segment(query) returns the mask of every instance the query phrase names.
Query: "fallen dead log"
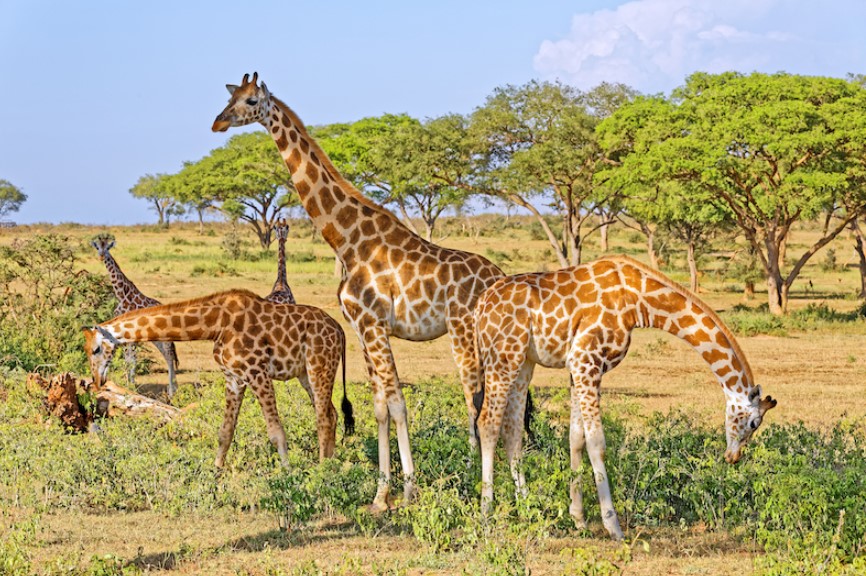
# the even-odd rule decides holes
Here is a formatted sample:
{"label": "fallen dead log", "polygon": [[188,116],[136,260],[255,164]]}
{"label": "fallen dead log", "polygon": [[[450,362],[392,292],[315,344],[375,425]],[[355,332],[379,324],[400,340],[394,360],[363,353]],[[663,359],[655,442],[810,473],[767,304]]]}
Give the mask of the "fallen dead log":
{"label": "fallen dead log", "polygon": [[48,379],[36,373],[30,373],[27,378],[28,388],[41,390],[45,392],[43,403],[46,413],[59,419],[64,426],[76,432],[87,431],[97,417],[135,416],[150,415],[166,420],[170,420],[182,413],[180,409],[151,398],[143,396],[109,381],[105,382],[101,389],[94,393],[89,379],[80,379],[69,373],[55,375]]}

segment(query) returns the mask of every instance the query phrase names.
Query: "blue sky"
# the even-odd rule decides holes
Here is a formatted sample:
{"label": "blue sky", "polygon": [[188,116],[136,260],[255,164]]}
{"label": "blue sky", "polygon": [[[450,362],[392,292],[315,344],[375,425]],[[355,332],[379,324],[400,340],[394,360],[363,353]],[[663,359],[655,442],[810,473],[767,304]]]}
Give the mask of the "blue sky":
{"label": "blue sky", "polygon": [[23,189],[30,199],[13,218],[19,222],[69,222],[123,224],[155,221],[155,215],[127,192],[143,173],[176,172],[185,160],[196,160],[224,143],[231,134],[212,134],[210,124],[227,100],[225,83],[238,83],[244,73],[258,70],[260,77],[310,125],[353,120],[389,112],[403,112],[422,118],[452,112],[467,113],[482,104],[495,87],[538,79],[559,79],[586,89],[604,80],[625,82],[644,92],[669,92],[694,70],[778,71],[844,77],[847,72],[866,73],[866,2],[859,0],[813,2],[786,0],[600,0],[386,2],[299,2],[151,1],[147,2],[0,0],[0,176]]}

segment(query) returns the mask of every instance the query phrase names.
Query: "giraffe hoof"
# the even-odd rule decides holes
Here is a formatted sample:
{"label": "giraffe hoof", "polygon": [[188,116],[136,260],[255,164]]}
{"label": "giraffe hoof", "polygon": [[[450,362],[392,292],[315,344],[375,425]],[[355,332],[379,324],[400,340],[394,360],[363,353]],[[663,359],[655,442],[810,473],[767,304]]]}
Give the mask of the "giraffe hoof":
{"label": "giraffe hoof", "polygon": [[375,516],[380,515],[394,508],[393,504],[388,502],[374,501],[367,509],[369,513]]}

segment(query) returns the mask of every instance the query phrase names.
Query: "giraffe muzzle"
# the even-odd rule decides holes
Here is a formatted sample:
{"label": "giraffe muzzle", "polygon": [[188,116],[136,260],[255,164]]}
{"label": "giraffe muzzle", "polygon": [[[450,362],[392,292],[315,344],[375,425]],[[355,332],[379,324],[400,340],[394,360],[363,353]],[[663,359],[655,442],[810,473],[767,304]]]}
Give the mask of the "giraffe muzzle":
{"label": "giraffe muzzle", "polygon": [[231,121],[221,118],[223,117],[217,117],[213,124],[212,129],[213,132],[224,132],[228,130],[231,125]]}

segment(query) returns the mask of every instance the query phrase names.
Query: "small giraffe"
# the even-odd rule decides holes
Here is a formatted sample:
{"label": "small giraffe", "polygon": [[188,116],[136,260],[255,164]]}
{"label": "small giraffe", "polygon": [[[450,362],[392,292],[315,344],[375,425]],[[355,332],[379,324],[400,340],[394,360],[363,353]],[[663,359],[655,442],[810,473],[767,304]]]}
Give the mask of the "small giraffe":
{"label": "small giraffe", "polygon": [[426,342],[448,333],[451,339],[452,352],[459,369],[469,420],[470,443],[476,443],[474,394],[479,386],[472,313],[476,300],[483,290],[503,275],[500,269],[481,256],[432,244],[410,231],[394,214],[366,198],[340,174],[294,112],[270,93],[264,83],[257,85],[257,74],[250,80],[247,73],[240,86],[226,85],[231,97],[227,106],[215,119],[212,129],[217,132],[259,121],[270,133],[287,165],[302,204],[317,228],[343,264],[344,273],[339,292],[342,312],[359,337],[372,387],[378,430],[380,478],[371,510],[380,511],[389,508],[390,458],[389,434],[390,420],[394,419],[404,478],[404,501],[408,501],[415,492],[414,466],[410,449],[407,411],[390,345],[390,337]]}
{"label": "small giraffe", "polygon": [[[761,387],[754,384],[752,373],[742,349],[714,311],[696,296],[659,273],[630,258],[612,255],[588,264],[552,272],[514,275],[498,281],[480,297],[475,312],[480,364],[484,379],[483,402],[478,423],[482,456],[482,506],[485,510],[492,500],[493,458],[500,430],[518,493],[525,491],[525,481],[518,465],[521,450],[520,417],[535,364],[568,369],[572,378],[571,394],[570,449],[572,470],[579,470],[585,444],[595,475],[604,527],[615,540],[623,536],[612,501],[604,463],[605,442],[600,412],[600,387],[602,375],[617,366],[627,353],[633,328],[655,328],[667,331],[691,344],[709,365],[722,386],[726,399],[727,462],[738,462],[742,448],[760,424],[766,411],[777,404],[771,397],[761,398]],[[572,480],[570,513],[578,527],[585,527],[580,480]]]}
{"label": "small giraffe", "polygon": [[339,324],[322,310],[311,306],[273,304],[246,290],[233,290],[195,299],[128,312],[112,320],[84,330],[86,344],[94,385],[98,390],[105,378],[109,363],[116,346],[130,342],[212,340],[214,344],[214,357],[226,376],[226,407],[221,427],[215,464],[221,469],[232,440],[245,390],[249,386],[258,400],[267,423],[268,437],[276,447],[285,466],[287,453],[285,433],[278,414],[272,380],[298,379],[310,397],[316,411],[320,459],[333,456],[335,445],[336,412],[331,397],[338,364],[343,363],[344,426],[346,434],[352,434],[354,423],[351,405],[346,398],[345,367],[345,335]]}
{"label": "small giraffe", "polygon": [[[137,309],[161,305],[158,300],[145,296],[123,272],[109,251],[115,244],[114,238],[108,234],[99,234],[91,243],[108,271],[112,287],[118,303],[115,309],[115,316]],[[168,366],[169,381],[167,392],[168,397],[172,398],[177,391],[176,372],[178,365],[178,360],[175,346],[173,342],[154,342],[155,346],[163,356]],[[130,383],[134,383],[136,357],[134,343],[125,347],[125,355],[129,364],[128,379]]]}
{"label": "small giraffe", "polygon": [[278,262],[278,269],[277,278],[270,295],[266,297],[266,300],[279,304],[295,304],[296,302],[292,292],[287,282],[285,255],[285,244],[288,236],[289,228],[287,221],[282,217],[277,223],[274,229],[279,243]]}

